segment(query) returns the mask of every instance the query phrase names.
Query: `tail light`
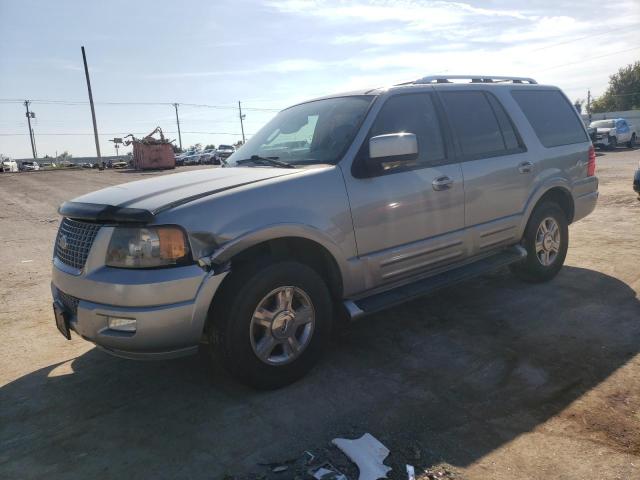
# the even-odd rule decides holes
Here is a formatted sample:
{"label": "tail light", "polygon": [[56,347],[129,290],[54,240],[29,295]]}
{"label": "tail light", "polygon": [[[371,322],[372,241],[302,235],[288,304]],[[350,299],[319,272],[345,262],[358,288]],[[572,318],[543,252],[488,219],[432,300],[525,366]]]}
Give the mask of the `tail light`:
{"label": "tail light", "polygon": [[596,163],[596,158],[595,149],[593,145],[592,144],[589,148],[588,154],[587,175],[588,176],[593,176],[595,175]]}

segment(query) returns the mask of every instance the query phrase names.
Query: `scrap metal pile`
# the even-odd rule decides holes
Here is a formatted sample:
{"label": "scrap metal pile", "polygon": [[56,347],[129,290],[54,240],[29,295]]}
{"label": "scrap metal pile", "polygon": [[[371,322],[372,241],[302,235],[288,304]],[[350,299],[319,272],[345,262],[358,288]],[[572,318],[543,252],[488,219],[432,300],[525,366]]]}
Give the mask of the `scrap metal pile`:
{"label": "scrap metal pile", "polygon": [[[175,140],[170,141],[165,138],[161,128],[158,126],[149,134],[142,138],[137,138],[132,134],[127,135],[123,143],[127,146],[133,144],[133,165],[136,170],[158,169],[171,169],[175,168],[175,157],[172,144]],[[155,133],[159,133],[159,138],[154,137]]]}

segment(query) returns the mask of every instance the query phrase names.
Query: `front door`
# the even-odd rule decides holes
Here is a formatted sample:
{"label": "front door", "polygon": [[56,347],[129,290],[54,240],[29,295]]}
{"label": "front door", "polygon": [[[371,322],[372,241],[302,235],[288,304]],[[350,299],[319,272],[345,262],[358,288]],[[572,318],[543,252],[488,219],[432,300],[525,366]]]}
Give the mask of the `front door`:
{"label": "front door", "polygon": [[[345,176],[351,207],[359,258],[365,264],[366,288],[371,289],[385,283],[393,283],[464,258],[466,251],[464,239],[464,188],[460,164],[453,161],[442,131],[433,93],[412,93],[390,96],[382,107],[356,159],[352,172],[345,172]],[[409,161],[383,161],[375,171],[359,168],[368,156],[368,139],[374,136],[401,132],[413,133],[417,136],[419,153],[416,159]]]}

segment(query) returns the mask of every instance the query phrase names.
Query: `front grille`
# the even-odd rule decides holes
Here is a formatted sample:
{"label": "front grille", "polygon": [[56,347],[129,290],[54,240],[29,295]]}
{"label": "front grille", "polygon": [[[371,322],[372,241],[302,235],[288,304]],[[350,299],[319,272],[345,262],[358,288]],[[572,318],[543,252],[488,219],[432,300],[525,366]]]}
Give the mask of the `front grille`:
{"label": "front grille", "polygon": [[75,316],[77,315],[77,310],[79,299],[71,295],[65,293],[58,289],[57,292],[57,298],[62,304],[67,311],[71,313]]}
{"label": "front grille", "polygon": [[79,270],[84,267],[90,249],[100,228],[101,225],[64,218],[61,223],[56,240],[55,247],[55,255],[59,260],[68,265]]}

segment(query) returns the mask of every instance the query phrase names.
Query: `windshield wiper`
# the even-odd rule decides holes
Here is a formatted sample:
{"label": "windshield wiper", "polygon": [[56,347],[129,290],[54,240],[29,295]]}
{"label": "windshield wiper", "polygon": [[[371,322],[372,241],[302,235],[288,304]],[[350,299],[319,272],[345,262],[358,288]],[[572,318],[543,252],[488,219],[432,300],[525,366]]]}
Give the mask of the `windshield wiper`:
{"label": "windshield wiper", "polygon": [[237,165],[248,163],[267,164],[284,168],[297,168],[292,164],[278,160],[279,157],[264,157],[256,155],[253,155],[249,158],[236,161]]}

